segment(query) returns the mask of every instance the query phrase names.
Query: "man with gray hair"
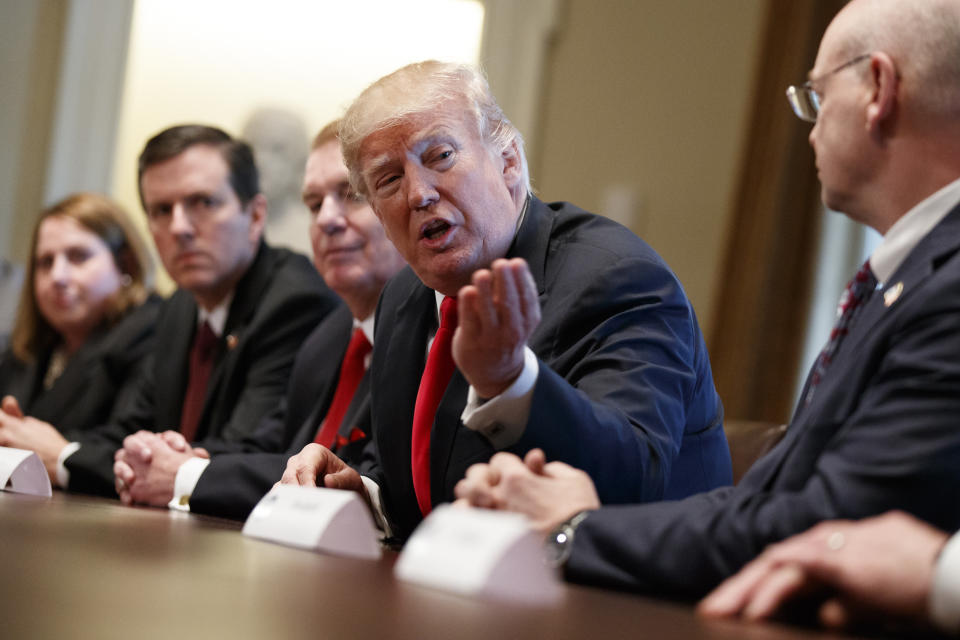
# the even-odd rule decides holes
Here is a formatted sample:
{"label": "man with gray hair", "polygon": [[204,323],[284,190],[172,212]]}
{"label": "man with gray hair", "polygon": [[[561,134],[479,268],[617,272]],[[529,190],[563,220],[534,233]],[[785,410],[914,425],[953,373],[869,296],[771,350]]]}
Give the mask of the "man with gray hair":
{"label": "man with gray hair", "polygon": [[[882,232],[884,240],[854,277],[841,301],[837,325],[810,374],[784,439],[749,470],[736,487],[726,487],[678,501],[613,508],[601,506],[586,475],[533,451],[525,462],[505,454],[471,470],[457,492],[465,501],[525,512],[545,531],[555,526],[553,540],[567,577],[582,582],[691,597],[703,595],[771,545],[828,519],[867,517],[898,508],[950,532],[960,527],[960,278],[960,3],[955,0],[853,0],[833,19],[825,34],[808,81],[788,89],[787,96],[798,118],[814,123],[809,138],[815,152],[824,204]],[[756,617],[771,607],[778,587],[802,586],[803,567],[793,566],[788,573],[745,571],[760,580],[736,581],[704,604],[705,614]],[[830,536],[817,529],[823,554],[836,553],[846,544],[841,526]]]}
{"label": "man with gray hair", "polygon": [[434,505],[452,500],[454,486],[469,466],[504,450],[522,454],[536,446],[589,472],[605,502],[628,502],[676,498],[730,482],[730,457],[722,429],[722,408],[713,383],[707,352],[692,308],[674,274],[648,245],[622,226],[564,203],[545,204],[532,195],[521,134],[503,115],[481,74],[468,67],[431,61],[407,66],[373,83],[347,110],[340,129],[341,146],[355,189],[367,197],[392,242],[410,265],[386,286],[377,312],[371,383],[373,434],[377,465],[363,477],[318,445],[310,445],[289,461],[283,482],[354,489],[367,496],[399,540],[405,539]]}

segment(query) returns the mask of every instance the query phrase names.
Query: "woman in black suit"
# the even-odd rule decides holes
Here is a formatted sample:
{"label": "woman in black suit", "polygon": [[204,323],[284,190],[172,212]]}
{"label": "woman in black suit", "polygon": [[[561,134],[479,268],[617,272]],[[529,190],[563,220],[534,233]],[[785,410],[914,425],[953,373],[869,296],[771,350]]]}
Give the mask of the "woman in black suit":
{"label": "woman in black suit", "polygon": [[135,231],[131,228],[125,211],[104,196],[79,192],[44,210],[35,225],[25,280],[9,349],[0,358],[0,394],[4,414],[33,417],[52,424],[69,441],[75,434],[107,420],[125,382],[131,378],[138,362],[147,354],[152,340],[159,300],[149,292],[150,263]]}

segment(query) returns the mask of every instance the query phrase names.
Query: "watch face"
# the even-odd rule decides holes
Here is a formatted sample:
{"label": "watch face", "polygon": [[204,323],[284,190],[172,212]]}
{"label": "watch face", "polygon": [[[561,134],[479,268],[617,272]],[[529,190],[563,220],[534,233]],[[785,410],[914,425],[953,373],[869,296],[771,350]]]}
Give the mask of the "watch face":
{"label": "watch face", "polygon": [[587,516],[590,511],[586,510],[577,513],[551,531],[547,539],[546,546],[547,560],[555,567],[561,567],[565,564],[572,552],[573,540],[576,529]]}
{"label": "watch face", "polygon": [[563,565],[569,557],[571,550],[571,545],[572,531],[568,523],[562,523],[548,536],[546,547],[546,552],[547,560],[552,567],[559,567]]}

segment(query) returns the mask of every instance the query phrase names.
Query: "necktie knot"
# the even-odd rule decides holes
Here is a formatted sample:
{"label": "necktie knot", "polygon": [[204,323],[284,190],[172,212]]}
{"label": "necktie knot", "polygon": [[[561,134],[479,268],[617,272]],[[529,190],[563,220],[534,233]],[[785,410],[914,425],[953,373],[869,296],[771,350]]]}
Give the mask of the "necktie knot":
{"label": "necktie knot", "polygon": [[868,259],[860,268],[851,282],[850,288],[854,296],[858,301],[864,299],[872,290],[876,288],[877,280],[873,273]]}
{"label": "necktie knot", "polygon": [[354,331],[345,356],[345,361],[355,362],[359,359],[365,358],[372,350],[372,346],[361,328],[357,327]]}
{"label": "necktie knot", "polygon": [[446,296],[441,303],[440,308],[440,327],[447,329],[454,330],[458,325],[457,298],[454,296]]}
{"label": "necktie knot", "polygon": [[194,346],[198,358],[202,360],[207,360],[211,358],[218,341],[218,337],[214,332],[208,322],[204,321],[198,329],[194,339]]}

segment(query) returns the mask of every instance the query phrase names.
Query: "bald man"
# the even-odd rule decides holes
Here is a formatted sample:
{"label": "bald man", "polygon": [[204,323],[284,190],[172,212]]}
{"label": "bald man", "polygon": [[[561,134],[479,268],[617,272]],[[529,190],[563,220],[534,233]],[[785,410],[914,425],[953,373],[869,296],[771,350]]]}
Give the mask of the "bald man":
{"label": "bald man", "polygon": [[772,544],[828,519],[864,517],[899,508],[949,531],[960,527],[960,330],[960,53],[960,4],[954,0],[854,0],[838,14],[825,33],[808,82],[787,91],[796,115],[815,124],[809,137],[816,154],[825,205],[879,231],[885,239],[850,283],[835,331],[811,371],[785,439],[752,467],[739,484],[672,502],[601,508],[588,476],[562,463],[545,463],[542,452],[532,451],[525,460],[504,453],[470,469],[456,494],[476,505],[523,511],[545,532],[568,579],[621,588],[687,596],[701,596]]}

